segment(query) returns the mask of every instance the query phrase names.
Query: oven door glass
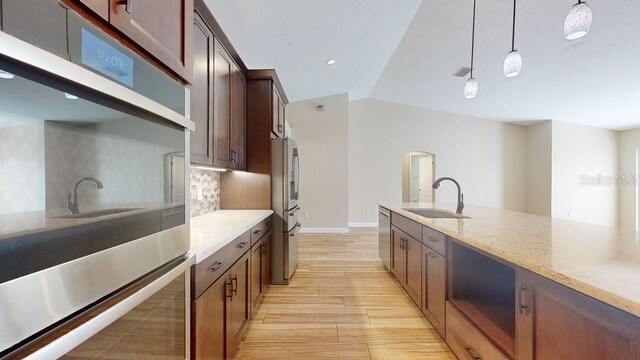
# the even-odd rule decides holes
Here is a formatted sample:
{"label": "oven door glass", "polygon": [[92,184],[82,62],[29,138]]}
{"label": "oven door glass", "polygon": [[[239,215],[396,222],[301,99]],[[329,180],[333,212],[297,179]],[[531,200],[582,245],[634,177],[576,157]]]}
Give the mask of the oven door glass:
{"label": "oven door glass", "polygon": [[0,211],[0,284],[45,269],[181,225],[185,223],[185,130],[138,110],[130,109],[126,105],[94,94],[88,89],[74,88],[28,70],[8,72],[0,72]]}
{"label": "oven door glass", "polygon": [[183,273],[173,281],[139,305],[65,355],[60,359],[171,359],[182,360],[186,358],[186,320],[185,304],[187,293],[185,287],[185,274]]}

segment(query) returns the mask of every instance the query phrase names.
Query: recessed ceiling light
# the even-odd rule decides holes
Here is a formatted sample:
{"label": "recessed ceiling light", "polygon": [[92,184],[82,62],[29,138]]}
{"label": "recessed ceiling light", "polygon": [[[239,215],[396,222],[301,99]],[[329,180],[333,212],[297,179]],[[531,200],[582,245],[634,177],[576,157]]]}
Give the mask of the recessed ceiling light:
{"label": "recessed ceiling light", "polygon": [[15,78],[15,75],[11,73],[7,72],[3,70],[0,70],[0,78],[3,79],[11,79]]}
{"label": "recessed ceiling light", "polygon": [[68,93],[64,93],[65,97],[70,100],[77,100],[78,98],[79,97]]}
{"label": "recessed ceiling light", "polygon": [[334,59],[329,59],[324,62],[328,65],[332,65],[336,64],[336,60]]}

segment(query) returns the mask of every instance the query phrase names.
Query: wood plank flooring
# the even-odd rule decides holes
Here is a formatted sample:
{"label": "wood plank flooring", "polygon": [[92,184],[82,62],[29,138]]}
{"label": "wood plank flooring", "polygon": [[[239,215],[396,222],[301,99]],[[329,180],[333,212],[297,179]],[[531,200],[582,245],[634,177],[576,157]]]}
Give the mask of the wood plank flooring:
{"label": "wood plank flooring", "polygon": [[353,230],[348,234],[300,234],[298,269],[289,286],[270,286],[235,359],[448,359],[456,359],[449,349],[395,279],[385,269],[377,254],[377,230]]}

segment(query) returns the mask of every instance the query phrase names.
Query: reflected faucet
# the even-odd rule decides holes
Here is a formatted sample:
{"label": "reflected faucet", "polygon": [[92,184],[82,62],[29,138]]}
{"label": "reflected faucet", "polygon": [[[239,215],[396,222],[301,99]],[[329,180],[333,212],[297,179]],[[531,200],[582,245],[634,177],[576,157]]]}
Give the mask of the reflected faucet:
{"label": "reflected faucet", "polygon": [[448,177],[443,177],[438,179],[432,185],[433,189],[437,189],[440,187],[440,183],[445,180],[448,180],[453,182],[457,187],[458,193],[457,206],[456,213],[461,215],[464,208],[464,200],[463,202],[464,196],[462,192],[461,193],[461,188],[459,184],[455,179]]}
{"label": "reflected faucet", "polygon": [[103,185],[99,179],[92,177],[86,177],[80,179],[73,185],[71,193],[68,194],[67,206],[69,210],[70,210],[72,214],[80,214],[79,210],[77,196],[77,189],[80,184],[84,181],[91,181],[95,183],[96,189],[102,189]]}

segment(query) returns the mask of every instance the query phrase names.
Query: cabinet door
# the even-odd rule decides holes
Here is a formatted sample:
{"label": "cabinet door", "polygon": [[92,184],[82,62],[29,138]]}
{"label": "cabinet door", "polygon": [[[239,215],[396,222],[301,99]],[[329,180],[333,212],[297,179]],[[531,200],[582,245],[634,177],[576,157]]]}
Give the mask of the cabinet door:
{"label": "cabinet door", "polygon": [[404,233],[393,226],[391,230],[392,234],[392,243],[391,268],[391,272],[393,273],[400,283],[404,284],[405,268],[404,238]]}
{"label": "cabinet door", "polygon": [[262,296],[263,266],[263,250],[264,246],[263,241],[259,241],[259,242],[255,244],[251,250],[251,305],[254,310],[260,301]]}
{"label": "cabinet door", "polygon": [[279,113],[280,109],[280,97],[275,85],[272,85],[272,131],[277,137],[281,137],[280,135],[280,131],[279,127],[280,117]]}
{"label": "cabinet door", "polygon": [[193,19],[193,0],[184,0],[164,1],[159,4],[157,0],[110,0],[111,4],[109,17],[110,23],[122,33],[169,68],[177,75],[189,83],[192,77],[191,70],[192,60],[190,50]]}
{"label": "cabinet door", "polygon": [[216,282],[196,300],[192,302],[192,319],[193,319],[191,339],[192,343],[192,355],[197,360],[221,360],[225,359],[225,308],[226,300],[230,286],[228,277],[224,276]]}
{"label": "cabinet door", "polygon": [[232,168],[239,170],[246,170],[246,94],[246,80],[241,70],[234,65],[231,88],[231,109],[230,140],[230,146],[232,154]]}
{"label": "cabinet door", "polygon": [[418,306],[421,306],[422,283],[422,246],[421,242],[408,235],[404,235],[405,243],[404,243],[406,259],[406,277],[404,283],[405,289],[409,295]]}
{"label": "cabinet door", "polygon": [[640,359],[640,320],[596,300],[524,270],[519,270],[517,274],[517,304],[516,331],[517,335],[516,358],[524,360],[537,359],[541,360],[566,359],[596,360],[603,359]]}
{"label": "cabinet door", "polygon": [[263,238],[263,262],[262,260],[263,268],[262,273],[263,277],[262,282],[262,293],[265,294],[268,286],[271,281],[271,256],[272,250],[271,252],[272,242],[272,235],[269,231]]}
{"label": "cabinet door", "polygon": [[194,33],[193,40],[194,62],[194,77],[190,94],[191,118],[196,124],[196,131],[191,133],[191,162],[204,165],[213,165],[213,71],[214,37],[212,33],[200,16],[196,13],[194,20]]}
{"label": "cabinet door", "polygon": [[82,4],[105,20],[109,21],[109,0],[78,0],[78,2]]}
{"label": "cabinet door", "polygon": [[285,107],[284,103],[280,97],[279,106],[278,127],[278,132],[280,137],[285,138]]}
{"label": "cabinet door", "polygon": [[247,252],[230,270],[229,278],[231,286],[230,291],[231,297],[227,298],[226,344],[227,344],[226,352],[227,358],[233,358],[242,339],[242,337],[250,321],[251,309],[250,293],[251,275],[251,269],[250,252]]}
{"label": "cabinet door", "polygon": [[439,334],[444,338],[445,334],[446,304],[446,267],[445,258],[430,248],[423,245],[422,250],[423,255],[422,260],[423,274],[422,311]]}
{"label": "cabinet door", "polygon": [[214,91],[213,95],[214,105],[214,132],[213,136],[214,156],[214,165],[220,167],[228,168],[232,166],[230,147],[230,130],[231,114],[230,101],[231,91],[232,63],[231,59],[219,42],[216,39],[214,53]]}

